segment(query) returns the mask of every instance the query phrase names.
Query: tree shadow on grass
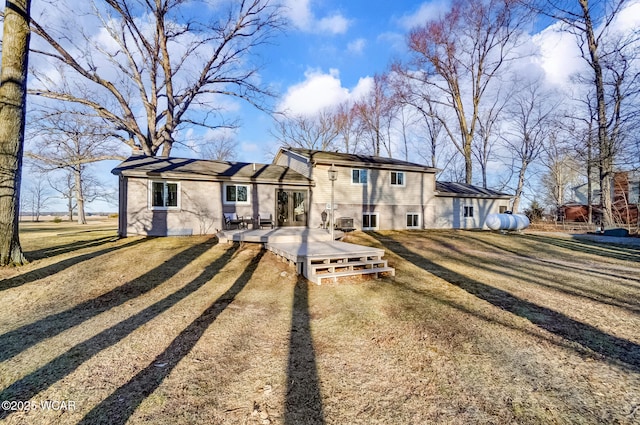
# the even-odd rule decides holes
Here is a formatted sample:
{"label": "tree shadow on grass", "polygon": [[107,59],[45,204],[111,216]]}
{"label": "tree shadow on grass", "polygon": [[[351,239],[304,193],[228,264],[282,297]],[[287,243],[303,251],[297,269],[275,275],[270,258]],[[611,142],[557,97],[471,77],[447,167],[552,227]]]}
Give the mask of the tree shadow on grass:
{"label": "tree shadow on grass", "polygon": [[[112,425],[126,423],[141,403],[158,388],[163,381],[174,369],[177,365],[194,347],[208,328],[227,307],[233,302],[235,298],[251,279],[265,251],[263,249],[251,262],[230,288],[213,303],[194,321],[181,332],[162,353],[157,356],[150,364],[90,411],[78,424],[95,424],[104,423]],[[210,265],[191,285],[195,283],[198,287],[209,281],[217,272],[218,266]]]}
{"label": "tree shadow on grass", "polygon": [[513,314],[527,319],[537,326],[545,330],[577,343],[635,372],[640,372],[640,346],[628,340],[610,335],[590,325],[575,320],[563,314],[550,309],[519,298],[505,291],[467,277],[445,267],[439,265],[409,250],[399,242],[395,240],[376,233],[371,233],[381,244],[401,257],[428,272],[456,286],[477,297]]}
{"label": "tree shadow on grass", "polygon": [[[236,250],[235,246],[229,248],[224,254],[207,266],[203,272],[192,281],[172,294],[128,318],[73,347],[69,350],[20,380],[15,382],[0,393],[0,400],[28,400],[69,374],[86,361],[103,350],[119,342],[128,335],[164,312],[200,288],[215,276],[229,261]],[[0,420],[9,415],[11,411],[0,411]],[[105,421],[109,423],[117,423],[114,418],[106,417]],[[121,404],[112,412],[115,416],[118,411],[124,408]],[[189,332],[183,332],[184,336],[180,343],[185,343],[184,338],[188,338]],[[178,349],[180,345],[171,344],[174,350]],[[218,312],[213,305],[210,312]],[[230,301],[219,304],[226,306]],[[195,332],[190,326],[190,333]],[[210,317],[204,314],[203,318]],[[220,300],[226,299],[224,295]],[[229,293],[225,296],[229,297]]]}
{"label": "tree shadow on grass", "polygon": [[[530,255],[519,255],[515,250],[501,249],[500,245],[468,237],[478,242],[494,253],[501,252],[501,257],[485,256],[471,252],[466,252],[443,238],[430,237],[431,241],[457,254],[446,257],[453,259],[459,264],[464,264],[476,269],[480,269],[522,282],[526,282],[566,294],[570,296],[581,297],[592,301],[617,307],[635,314],[640,314],[640,306],[637,301],[637,294],[628,293],[632,290],[640,289],[637,285],[630,284],[620,280],[630,280],[619,276],[606,273],[601,273],[570,265],[556,263],[550,260],[543,260]],[[594,275],[601,278],[605,276],[610,279],[618,280],[614,285],[611,281],[609,285],[596,287],[583,281],[583,275]],[[518,256],[519,261],[529,262],[518,269],[504,267],[505,263],[509,261],[505,256],[505,252]],[[570,280],[554,276],[549,269],[549,263],[556,269],[569,271],[577,278]],[[618,285],[627,289],[626,293],[618,295],[612,294],[600,289],[604,288],[610,290]]]}
{"label": "tree shadow on grass", "polygon": [[[584,265],[578,266],[565,264],[555,259],[546,259],[540,258],[520,252],[514,248],[510,248],[504,245],[478,238],[470,233],[467,237],[497,252],[507,252],[522,258],[530,259],[530,260],[548,264],[561,269],[570,270],[574,270],[595,276],[605,275],[614,278],[631,282],[640,282],[640,278],[625,275],[608,271],[604,271],[596,266],[592,268]],[[574,242],[550,237],[542,237],[535,235],[525,235],[524,238],[537,244],[547,244],[552,246],[563,247],[576,251],[579,249],[574,249]],[[597,256],[601,256],[606,251],[594,249],[589,246],[583,246],[587,249],[582,251],[586,253]],[[539,250],[547,252],[552,255],[556,253],[554,251],[540,248]],[[634,288],[639,287],[633,283],[623,285]],[[634,262],[640,261],[640,257],[638,260],[630,260]],[[608,248],[603,245],[602,248]],[[567,244],[562,243],[567,242]]]}
{"label": "tree shadow on grass", "polygon": [[103,245],[110,242],[115,242],[120,238],[114,234],[109,236],[97,237],[98,238],[71,242],[66,244],[56,245],[32,251],[25,251],[25,256],[30,260],[35,260],[52,257],[81,249]]}
{"label": "tree shadow on grass", "polygon": [[134,246],[149,240],[148,238],[131,241],[123,244],[110,247],[65,259],[43,267],[0,281],[0,291],[23,285],[55,274],[80,263],[109,253],[118,250]]}
{"label": "tree shadow on grass", "polygon": [[534,240],[574,251],[584,252],[585,253],[625,261],[640,262],[640,248],[629,246],[606,244],[599,243],[582,239],[572,239],[572,240],[539,235],[527,235],[524,237]]}
{"label": "tree shadow on grass", "polygon": [[[0,361],[6,360],[43,340],[54,336],[108,310],[148,292],[157,287],[212,247],[216,241],[214,237],[202,243],[189,247],[155,268],[142,275],[95,298],[79,304],[67,310],[46,317],[35,322],[21,327],[0,336]],[[126,246],[131,246],[147,239],[132,242]]]}
{"label": "tree shadow on grass", "polygon": [[285,424],[323,424],[324,420],[319,381],[310,326],[310,318],[308,296],[308,281],[300,276],[295,286],[292,312],[289,355],[287,377],[287,389],[285,405]]}

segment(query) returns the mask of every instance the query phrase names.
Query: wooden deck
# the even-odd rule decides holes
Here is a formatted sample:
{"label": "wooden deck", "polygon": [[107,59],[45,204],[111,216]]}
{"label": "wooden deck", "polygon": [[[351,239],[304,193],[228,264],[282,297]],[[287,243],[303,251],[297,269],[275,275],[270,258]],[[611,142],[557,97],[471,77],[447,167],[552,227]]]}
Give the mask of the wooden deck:
{"label": "wooden deck", "polygon": [[[281,257],[284,261],[288,261],[296,267],[296,272],[314,283],[321,284],[323,280],[330,279],[335,282],[342,277],[369,274],[379,277],[380,272],[395,276],[395,270],[387,265],[387,260],[382,259],[385,250],[337,241],[332,242],[330,232],[324,229],[292,228],[277,228],[279,229],[234,230],[221,232],[218,236],[221,241],[236,242],[262,243],[266,249]],[[342,237],[342,232],[335,232],[336,237]]]}
{"label": "wooden deck", "polygon": [[[301,227],[283,227],[272,229],[256,229],[224,230],[219,233],[218,237],[221,242],[237,242],[272,243],[297,243],[327,241],[331,241],[331,235],[329,231],[325,229],[312,229]],[[335,236],[337,240],[343,236],[343,232],[336,231]]]}

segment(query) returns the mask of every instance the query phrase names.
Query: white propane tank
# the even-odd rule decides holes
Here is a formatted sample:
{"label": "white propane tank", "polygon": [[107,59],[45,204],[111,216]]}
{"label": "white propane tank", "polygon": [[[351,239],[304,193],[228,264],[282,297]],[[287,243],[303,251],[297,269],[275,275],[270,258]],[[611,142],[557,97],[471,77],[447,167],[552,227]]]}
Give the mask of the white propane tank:
{"label": "white propane tank", "polygon": [[492,230],[522,230],[528,227],[530,224],[529,220],[527,216],[523,214],[489,214],[486,219],[485,223],[488,228]]}

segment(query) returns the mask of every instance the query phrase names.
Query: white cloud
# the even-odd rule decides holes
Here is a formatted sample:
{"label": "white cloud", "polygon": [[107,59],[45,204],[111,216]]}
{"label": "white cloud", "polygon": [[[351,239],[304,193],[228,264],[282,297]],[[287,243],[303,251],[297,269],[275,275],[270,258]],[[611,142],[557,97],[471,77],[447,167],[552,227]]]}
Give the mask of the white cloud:
{"label": "white cloud", "polygon": [[621,13],[620,13],[615,21],[612,26],[617,31],[621,33],[628,33],[640,27],[640,2],[636,2],[626,7]]}
{"label": "white cloud", "polygon": [[346,33],[350,23],[350,21],[340,14],[334,14],[334,15],[320,19],[317,23],[317,28],[320,32],[325,33],[338,34],[342,34]]}
{"label": "white cloud", "polygon": [[358,39],[351,41],[353,42],[348,43],[347,48],[348,52],[353,54],[358,55],[362,54],[366,45],[366,40],[362,38],[358,38]]}
{"label": "white cloud", "polygon": [[360,97],[370,89],[372,82],[370,77],[361,78],[356,86],[351,90],[342,86],[338,69],[331,69],[328,74],[318,70],[310,70],[305,73],[305,80],[290,87],[277,109],[280,111],[294,114],[311,115],[325,109],[334,107],[344,102],[352,102]]}
{"label": "white cloud", "polygon": [[427,21],[439,18],[450,9],[450,0],[433,0],[433,1],[423,2],[416,11],[410,14],[406,14],[398,19],[398,23],[404,28],[408,30],[420,25],[424,25]]}
{"label": "white cloud", "polygon": [[559,30],[559,24],[554,24],[533,37],[533,41],[539,48],[539,55],[537,58],[537,63],[545,72],[546,78],[549,83],[559,86],[564,86],[569,84],[571,75],[574,74],[584,68],[584,63],[576,44],[575,36]]}
{"label": "white cloud", "polygon": [[[535,62],[544,69],[548,82],[561,87],[569,87],[574,85],[570,80],[572,75],[587,69],[586,61],[581,56],[575,36],[566,31],[562,31],[562,23],[555,23],[532,37],[533,43],[537,45],[540,53]],[[613,34],[628,34],[640,26],[640,2],[635,2],[620,12],[610,27]],[[596,28],[596,31],[601,31],[601,28]]]}
{"label": "white cloud", "polygon": [[384,32],[377,37],[377,42],[389,46],[393,50],[403,52],[406,50],[406,40],[405,35],[395,32]]}
{"label": "white cloud", "polygon": [[311,0],[284,0],[283,3],[285,7],[287,17],[297,29],[306,32],[328,34],[345,34],[352,22],[340,13],[336,12],[330,15],[320,18],[316,17],[311,8]]}
{"label": "white cloud", "polygon": [[351,94],[350,99],[352,101],[358,101],[369,93],[373,88],[374,81],[373,77],[368,76],[360,78],[356,86],[351,90]]}
{"label": "white cloud", "polygon": [[302,29],[309,28],[313,18],[310,7],[309,0],[287,0],[283,2],[285,6],[287,15],[296,28]]}

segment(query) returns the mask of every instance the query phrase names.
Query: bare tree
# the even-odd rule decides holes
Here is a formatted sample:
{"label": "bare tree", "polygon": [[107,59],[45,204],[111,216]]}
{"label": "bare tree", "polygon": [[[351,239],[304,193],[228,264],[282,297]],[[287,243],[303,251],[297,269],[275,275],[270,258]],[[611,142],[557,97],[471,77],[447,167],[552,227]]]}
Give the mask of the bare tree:
{"label": "bare tree", "polygon": [[478,129],[475,135],[472,147],[472,151],[480,167],[482,178],[482,187],[488,188],[487,175],[487,171],[489,162],[492,157],[493,148],[500,136],[499,124],[503,109],[507,101],[497,93],[493,104],[485,110],[480,111],[478,118]]}
{"label": "bare tree", "polygon": [[104,134],[104,127],[86,116],[76,113],[68,113],[56,111],[52,113],[45,113],[38,121],[34,129],[39,138],[34,150],[26,152],[28,156],[34,160],[40,170],[45,172],[60,169],[70,170],[74,177],[75,200],[77,205],[78,224],[86,224],[85,207],[86,199],[84,190],[87,186],[85,179],[87,165],[93,163],[105,160],[121,160],[125,157],[118,155],[112,136],[108,133]]}
{"label": "bare tree", "polygon": [[[49,60],[49,65],[33,70],[35,87],[29,93],[92,109],[109,124],[113,136],[133,148],[139,146],[146,155],[156,155],[162,148],[162,155],[169,156],[179,130],[191,126],[214,128],[234,127],[235,123],[225,120],[224,99],[231,97],[245,100],[258,107],[263,107],[265,98],[272,94],[262,86],[257,75],[259,65],[250,62],[252,51],[258,46],[268,41],[276,29],[283,25],[279,6],[270,0],[240,0],[203,8],[204,13],[194,14],[189,2],[178,0],[135,1],[131,0],[106,0],[102,2],[73,3],[75,7],[86,6],[88,10],[76,10],[67,5],[70,20],[55,28],[44,22],[32,21],[32,31],[44,41],[33,51],[40,54],[40,59]],[[80,14],[93,17],[102,32],[92,35],[89,28],[81,28],[71,19]],[[64,8],[66,3],[58,1],[55,8]]]}
{"label": "bare tree", "polygon": [[[477,129],[480,110],[487,90],[507,61],[513,58],[514,48],[518,46],[519,33],[527,21],[522,7],[518,2],[510,0],[455,0],[449,12],[441,18],[428,22],[423,26],[410,31],[407,44],[413,55],[413,62],[403,70],[401,74],[413,81],[411,86],[418,91],[421,97],[437,104],[436,114],[450,140],[465,160],[465,183],[472,183],[473,164],[472,159],[472,143]],[[447,111],[452,111],[455,118],[452,123],[448,118]]]}
{"label": "bare tree", "polygon": [[284,113],[277,114],[274,119],[275,123],[275,128],[272,134],[282,145],[317,150],[330,150],[335,149],[337,140],[340,133],[338,126],[338,122],[330,110],[324,110],[312,115],[288,115]]}
{"label": "bare tree", "polygon": [[537,3],[538,12],[552,17],[563,23],[564,30],[574,35],[583,58],[588,66],[588,72],[583,80],[592,87],[595,94],[593,102],[597,127],[597,154],[604,225],[613,225],[612,194],[613,174],[616,157],[620,150],[621,140],[628,117],[625,111],[625,105],[637,103],[638,87],[638,50],[640,32],[634,30],[629,34],[620,34],[616,27],[616,20],[625,7],[632,2],[628,0],[607,0],[593,4],[586,0],[556,2],[551,0],[543,0]]}
{"label": "bare tree", "polygon": [[578,184],[583,166],[579,158],[576,157],[574,148],[568,140],[563,139],[558,135],[563,132],[557,123],[553,123],[548,139],[540,158],[542,163],[546,170],[541,177],[541,182],[545,203],[556,211],[561,206],[566,203],[570,188]]}
{"label": "bare tree", "polygon": [[25,199],[24,198],[23,206],[29,209],[32,217],[32,221],[39,222],[42,211],[47,205],[51,198],[49,188],[46,183],[46,179],[42,178],[44,176],[37,176],[38,178],[33,179],[23,195]]}
{"label": "bare tree", "polygon": [[340,150],[349,153],[357,153],[360,148],[360,138],[362,128],[358,125],[357,114],[354,107],[347,102],[344,102],[339,105],[333,115],[340,145]]}
{"label": "bare tree", "polygon": [[[60,170],[62,174],[54,172],[47,172],[47,177],[50,187],[62,197],[66,201],[69,221],[73,221],[74,213],[78,208],[78,203],[76,202],[77,184],[76,176],[74,170],[68,168]],[[113,203],[112,197],[112,190],[108,188],[87,169],[82,169],[81,188],[82,198],[86,204],[93,202],[99,199]]]}
{"label": "bare tree", "polygon": [[508,107],[509,114],[512,118],[510,127],[503,138],[505,146],[511,154],[518,169],[512,211],[517,214],[525,185],[528,170],[532,163],[537,160],[543,151],[545,143],[549,135],[550,125],[553,120],[557,105],[553,100],[553,94],[542,89],[541,80],[535,80],[522,87],[517,81],[518,90],[513,90]]}
{"label": "bare tree", "polygon": [[75,202],[75,178],[72,171],[66,170],[61,178],[57,175],[53,178],[51,178],[54,173],[48,173],[48,180],[50,187],[62,197],[66,201],[69,221],[73,221],[74,213],[77,206]]}
{"label": "bare tree", "polygon": [[20,190],[26,111],[26,98],[29,44],[30,40],[29,22],[30,12],[30,0],[9,0],[5,2],[0,79],[0,266],[12,264],[20,265],[26,262],[20,243],[18,230],[19,222]]}
{"label": "bare tree", "polygon": [[396,110],[397,102],[392,93],[388,75],[375,75],[373,85],[370,91],[366,96],[355,103],[354,110],[361,127],[362,133],[367,135],[370,143],[369,152],[376,156],[380,156],[383,147],[385,148],[387,156],[392,157],[393,153],[391,137],[391,127]]}
{"label": "bare tree", "polygon": [[222,161],[232,161],[236,156],[238,143],[233,135],[224,133],[216,136],[205,141],[200,147],[200,154],[203,159],[208,159]]}

